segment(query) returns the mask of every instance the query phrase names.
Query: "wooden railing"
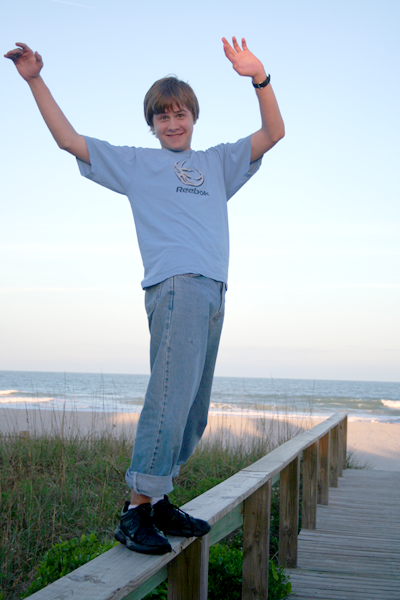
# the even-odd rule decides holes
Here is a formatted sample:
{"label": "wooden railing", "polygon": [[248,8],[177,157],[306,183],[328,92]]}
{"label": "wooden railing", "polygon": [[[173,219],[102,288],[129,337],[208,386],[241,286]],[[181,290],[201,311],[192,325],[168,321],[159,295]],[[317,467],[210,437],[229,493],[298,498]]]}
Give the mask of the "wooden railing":
{"label": "wooden railing", "polygon": [[299,507],[300,461],[302,456],[303,468],[302,528],[315,529],[317,503],[328,504],[329,487],[337,487],[338,479],[346,465],[347,431],[347,415],[337,413],[318,425],[280,446],[261,459],[185,505],[182,509],[194,516],[207,520],[212,526],[209,535],[197,539],[169,538],[173,551],[163,556],[152,556],[134,553],[119,545],[31,596],[32,600],[66,600],[73,597],[82,600],[140,600],[168,577],[168,600],[207,600],[207,592],[209,547],[243,525],[242,599],[267,599],[268,590],[269,528],[270,520],[271,486],[280,479],[279,565],[286,567],[296,568]]}

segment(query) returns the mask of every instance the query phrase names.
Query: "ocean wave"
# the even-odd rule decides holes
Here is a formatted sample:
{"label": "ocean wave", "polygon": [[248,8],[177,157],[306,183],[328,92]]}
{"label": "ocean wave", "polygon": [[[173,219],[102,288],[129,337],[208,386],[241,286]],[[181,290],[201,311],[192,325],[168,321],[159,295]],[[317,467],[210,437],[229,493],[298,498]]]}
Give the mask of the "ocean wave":
{"label": "ocean wave", "polygon": [[388,408],[400,409],[400,401],[385,400],[381,400],[381,403]]}
{"label": "ocean wave", "polygon": [[210,405],[210,410],[215,410],[215,409],[227,411],[225,410],[234,410],[236,411],[241,409],[242,408],[237,406],[239,405],[217,402],[211,402]]}
{"label": "ocean wave", "polygon": [[53,397],[31,398],[33,397],[27,398],[29,397],[12,397],[14,398],[0,399],[0,404],[15,404],[13,403],[22,404],[33,404],[53,401],[54,399]]}
{"label": "ocean wave", "polygon": [[17,391],[19,390],[1,390],[0,392],[0,396],[4,396],[11,395],[19,392]]}

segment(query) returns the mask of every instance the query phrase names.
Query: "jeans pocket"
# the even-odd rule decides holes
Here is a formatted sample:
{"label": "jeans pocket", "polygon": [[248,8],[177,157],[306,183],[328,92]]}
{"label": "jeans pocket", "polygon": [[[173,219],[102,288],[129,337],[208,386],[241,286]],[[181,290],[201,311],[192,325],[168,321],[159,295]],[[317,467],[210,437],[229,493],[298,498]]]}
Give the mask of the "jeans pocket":
{"label": "jeans pocket", "polygon": [[210,323],[211,324],[217,320],[218,319],[224,316],[225,302],[226,284],[224,283],[220,283],[220,303],[219,307],[217,311],[213,316]]}
{"label": "jeans pocket", "polygon": [[162,282],[157,284],[146,288],[145,293],[145,308],[148,320],[150,320],[153,313],[156,307],[161,294],[161,290]]}

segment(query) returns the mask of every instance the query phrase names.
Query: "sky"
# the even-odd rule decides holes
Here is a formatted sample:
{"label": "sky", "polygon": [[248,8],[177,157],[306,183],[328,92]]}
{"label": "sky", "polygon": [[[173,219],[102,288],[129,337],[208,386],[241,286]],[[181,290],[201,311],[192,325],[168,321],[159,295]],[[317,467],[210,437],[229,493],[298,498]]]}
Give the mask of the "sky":
{"label": "sky", "polygon": [[[4,53],[22,41],[41,54],[45,64],[41,75],[77,132],[120,145],[159,147],[143,119],[143,97],[155,80],[172,73],[191,84],[200,102],[200,118],[195,127],[192,148],[201,149],[223,142],[233,142],[256,131],[260,125],[258,104],[250,79],[237,76],[223,53],[221,37],[245,37],[250,50],[262,61],[271,80],[285,123],[286,137],[264,157],[260,171],[229,202],[231,257],[225,321],[216,372],[220,376],[349,380],[400,381],[400,211],[399,206],[400,2],[396,0],[338,0],[334,2],[286,0],[255,0],[249,4],[236,0],[204,0],[200,5],[120,0],[64,0],[23,0],[3,5],[0,32]],[[42,120],[26,83],[20,78],[11,61],[0,60],[1,179],[0,198],[0,370],[16,370],[115,373],[149,373],[149,336],[141,287],[143,272],[129,200],[80,177],[75,158],[58,149]]]}

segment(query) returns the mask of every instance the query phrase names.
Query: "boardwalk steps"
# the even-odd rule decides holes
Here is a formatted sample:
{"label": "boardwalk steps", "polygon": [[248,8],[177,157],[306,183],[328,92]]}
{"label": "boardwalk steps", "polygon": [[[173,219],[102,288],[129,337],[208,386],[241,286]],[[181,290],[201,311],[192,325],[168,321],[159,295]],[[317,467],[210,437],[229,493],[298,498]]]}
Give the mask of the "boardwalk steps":
{"label": "boardwalk steps", "polygon": [[358,470],[347,470],[339,480],[339,486],[330,490],[329,505],[317,507],[317,521],[315,530],[301,530],[298,541],[298,559],[297,568],[289,571],[293,593],[290,597],[297,600],[307,600],[317,598],[321,600],[400,600],[400,472],[393,472]]}

